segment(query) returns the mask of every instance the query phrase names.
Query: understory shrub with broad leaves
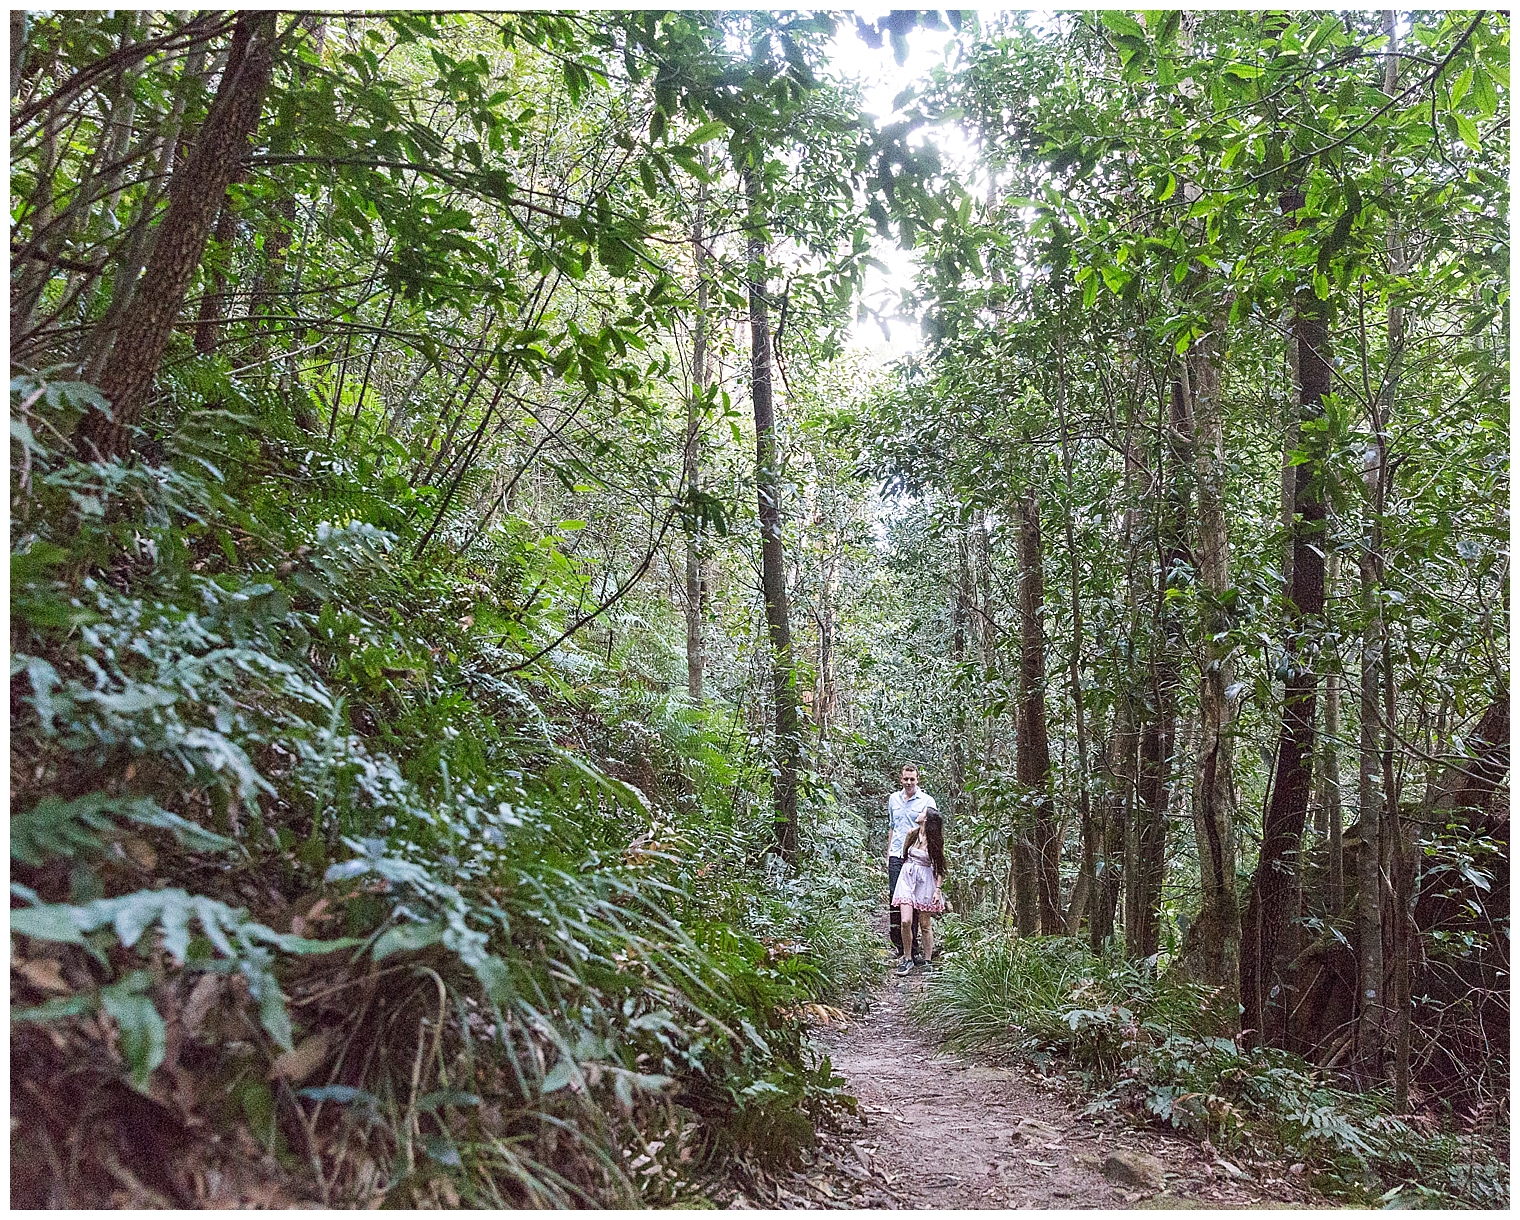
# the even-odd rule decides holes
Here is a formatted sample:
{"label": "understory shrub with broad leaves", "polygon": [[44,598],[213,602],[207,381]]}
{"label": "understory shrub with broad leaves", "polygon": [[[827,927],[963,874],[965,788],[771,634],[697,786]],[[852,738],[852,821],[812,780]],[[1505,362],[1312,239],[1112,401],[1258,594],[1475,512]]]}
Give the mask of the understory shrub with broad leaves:
{"label": "understory shrub with broad leaves", "polygon": [[[470,619],[523,580],[524,550],[487,541],[465,575],[410,560],[406,481],[385,479],[385,452],[368,457],[362,480],[226,388],[227,413],[198,416],[145,446],[162,464],[80,463],[38,438],[67,431],[94,391],[21,377],[13,394],[12,692],[13,1191],[25,1205],[105,1206],[122,1200],[184,1206],[231,1202],[503,1206],[623,1205],[693,1198],[694,1182],[737,1154],[787,1161],[852,1102],[805,1041],[805,1007],[832,993],[836,951],[782,946],[760,920],[774,885],[723,750],[721,714],[678,709],[651,720],[658,747],[618,754],[619,707],[542,676],[535,685],[510,669],[522,652],[470,634]],[[293,483],[262,477],[273,468],[301,471]]]}
{"label": "understory shrub with broad leaves", "polygon": [[1096,956],[1084,941],[1061,937],[1022,938],[984,914],[959,924],[948,938],[943,967],[915,996],[914,1017],[947,1045],[993,1059],[1023,1058],[1042,1067],[1059,1058],[1077,1070],[1091,1096],[1086,1115],[1122,1115],[1195,1133],[1223,1149],[1275,1147],[1316,1170],[1316,1184],[1328,1193],[1363,1204],[1497,1207],[1508,1200],[1508,1170],[1478,1138],[1430,1131],[1394,1114],[1391,1089],[1356,1092],[1336,1086],[1334,1075],[1275,1048],[1249,1049],[1225,1033],[1212,989],[1151,961],[1129,961],[1117,950]]}

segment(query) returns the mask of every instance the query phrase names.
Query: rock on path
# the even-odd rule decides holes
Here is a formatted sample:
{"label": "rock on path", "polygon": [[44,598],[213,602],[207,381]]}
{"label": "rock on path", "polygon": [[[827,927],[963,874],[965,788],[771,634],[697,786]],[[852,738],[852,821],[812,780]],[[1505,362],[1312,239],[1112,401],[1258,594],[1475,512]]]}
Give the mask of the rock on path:
{"label": "rock on path", "polygon": [[[910,991],[925,985],[919,972],[902,979],[889,974],[865,1013],[818,1029],[814,1038],[860,1103],[859,1119],[827,1162],[852,1164],[854,1178],[870,1174],[871,1186],[884,1188],[879,1198],[854,1203],[903,1208],[1060,1208],[1324,1206],[1324,1200],[1286,1169],[1269,1165],[1243,1167],[1233,1157],[1228,1167],[1206,1148],[1186,1137],[1109,1118],[1100,1125],[1077,1116],[1073,1098],[1060,1076],[1044,1077],[1025,1067],[992,1067],[941,1051],[913,1023],[906,1008]],[[928,1055],[919,1065],[915,1049]]]}

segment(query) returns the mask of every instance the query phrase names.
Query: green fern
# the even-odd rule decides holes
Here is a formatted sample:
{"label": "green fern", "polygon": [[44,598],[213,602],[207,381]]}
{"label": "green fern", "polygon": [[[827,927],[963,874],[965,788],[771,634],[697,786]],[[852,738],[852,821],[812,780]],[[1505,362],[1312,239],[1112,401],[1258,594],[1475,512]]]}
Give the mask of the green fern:
{"label": "green fern", "polygon": [[39,904],[11,911],[11,932],[38,939],[93,948],[86,935],[110,927],[123,947],[135,948],[150,928],[159,928],[161,945],[178,964],[185,965],[191,945],[191,922],[197,923],[208,942],[243,975],[259,1008],[261,1024],[281,1049],[291,1048],[291,1028],[285,1000],[274,975],[272,947],[291,954],[324,954],[363,943],[352,939],[320,941],[280,932],[252,921],[245,910],[178,889],[140,891],[79,906],[67,904]]}
{"label": "green fern", "polygon": [[139,825],[169,831],[180,845],[193,850],[220,851],[235,848],[235,842],[165,810],[148,797],[114,797],[99,791],[68,802],[49,795],[28,812],[14,816],[10,821],[11,857],[22,864],[37,865],[55,857],[69,858],[100,853],[105,846],[100,833],[116,830],[118,819]]}

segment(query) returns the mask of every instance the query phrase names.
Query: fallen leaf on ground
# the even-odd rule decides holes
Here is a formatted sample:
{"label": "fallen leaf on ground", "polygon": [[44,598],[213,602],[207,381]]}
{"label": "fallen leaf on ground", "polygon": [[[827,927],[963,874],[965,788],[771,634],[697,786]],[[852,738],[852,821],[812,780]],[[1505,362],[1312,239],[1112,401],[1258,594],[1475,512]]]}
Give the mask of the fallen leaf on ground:
{"label": "fallen leaf on ground", "polygon": [[305,1039],[293,1049],[278,1056],[270,1066],[269,1079],[284,1077],[292,1084],[299,1084],[312,1074],[326,1057],[330,1035],[328,1031],[324,1030]]}
{"label": "fallen leaf on ground", "polygon": [[61,964],[58,960],[50,958],[38,958],[25,961],[12,961],[12,968],[34,987],[47,992],[66,993],[72,989],[63,978],[61,972]]}

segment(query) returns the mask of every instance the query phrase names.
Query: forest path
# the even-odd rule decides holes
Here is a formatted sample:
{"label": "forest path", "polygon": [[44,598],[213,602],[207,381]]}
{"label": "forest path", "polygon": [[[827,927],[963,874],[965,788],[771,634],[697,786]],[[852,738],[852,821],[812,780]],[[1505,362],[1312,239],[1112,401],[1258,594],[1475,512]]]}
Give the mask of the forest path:
{"label": "forest path", "polygon": [[[938,1049],[930,1035],[918,1029],[908,1012],[909,996],[926,982],[922,971],[900,978],[892,972],[870,998],[869,1011],[818,1031],[814,1038],[860,1103],[859,1117],[842,1138],[898,1208],[1311,1207],[1326,1204],[1304,1181],[1276,1163],[1231,1160],[1237,1179],[1209,1151],[1190,1138],[1109,1118],[1099,1123],[1077,1116],[1078,1097],[1061,1075],[1043,1076],[1025,1066],[992,1067]],[[875,922],[885,944],[884,911]]]}

